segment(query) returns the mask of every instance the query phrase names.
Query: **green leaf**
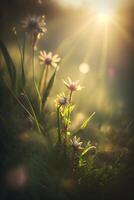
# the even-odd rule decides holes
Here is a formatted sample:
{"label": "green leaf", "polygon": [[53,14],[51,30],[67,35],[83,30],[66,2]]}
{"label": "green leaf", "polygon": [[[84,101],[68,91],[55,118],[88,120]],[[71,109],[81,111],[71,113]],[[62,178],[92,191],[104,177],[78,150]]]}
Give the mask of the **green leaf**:
{"label": "green leaf", "polygon": [[90,147],[85,148],[83,152],[82,151],[81,156],[84,156],[92,147],[93,146],[88,146]]}
{"label": "green leaf", "polygon": [[86,165],[85,159],[84,161],[82,157],[80,157],[79,160],[79,167],[82,167]]}
{"label": "green leaf", "polygon": [[2,41],[0,39],[0,49],[2,53],[6,63],[9,75],[11,80],[12,88],[15,89],[16,85],[16,69],[14,64],[10,56],[6,47]]}
{"label": "green leaf", "polygon": [[44,105],[48,97],[53,86],[56,74],[56,69],[55,71],[51,77],[49,81],[46,89],[43,95],[42,100],[42,104]]}
{"label": "green leaf", "polygon": [[88,124],[95,114],[95,113],[96,112],[92,113],[86,121],[84,121],[80,127],[80,130],[82,130],[86,128]]}
{"label": "green leaf", "polygon": [[[23,89],[26,83],[26,80],[24,67],[25,57],[25,47],[26,39],[24,35],[24,41],[22,51],[22,75],[21,73],[22,79],[22,85]],[[21,55],[21,50],[20,53]]]}

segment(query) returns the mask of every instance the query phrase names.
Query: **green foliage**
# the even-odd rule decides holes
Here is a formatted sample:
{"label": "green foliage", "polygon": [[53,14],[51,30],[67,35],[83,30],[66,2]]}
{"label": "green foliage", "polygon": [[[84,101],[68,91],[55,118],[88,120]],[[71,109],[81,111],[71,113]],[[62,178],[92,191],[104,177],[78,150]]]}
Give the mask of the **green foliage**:
{"label": "green foliage", "polygon": [[75,107],[75,105],[69,104],[62,109],[61,110],[61,114],[65,127],[68,127],[71,123],[71,114],[73,111]]}
{"label": "green foliage", "polygon": [[[16,95],[13,90],[11,94],[21,108],[21,112],[26,114],[27,118],[31,119],[33,131],[37,132],[44,136],[45,143],[49,151],[54,153],[51,155],[56,154],[56,158],[59,153],[59,157],[59,158],[65,160],[66,165],[68,170],[72,171],[82,166],[82,163],[85,163],[85,159],[84,157],[88,152],[93,145],[89,144],[84,147],[81,147],[82,141],[81,143],[80,138],[76,138],[76,136],[72,139],[72,133],[70,128],[72,121],[71,117],[75,107],[75,104],[72,103],[72,93],[83,87],[78,86],[78,81],[74,82],[69,79],[70,89],[68,97],[64,95],[60,95],[58,101],[58,105],[56,106],[57,112],[56,118],[57,116],[55,132],[57,128],[57,136],[54,137],[58,140],[58,150],[54,143],[49,139],[52,137],[48,137],[48,131],[50,135],[50,130],[47,130],[46,122],[43,118],[45,117],[44,107],[50,93],[53,88],[54,83],[57,71],[57,67],[48,81],[48,85],[47,82],[48,74],[48,70],[51,65],[46,67],[47,70],[44,70],[44,73],[41,79],[41,83],[43,87],[43,91],[39,91],[38,85],[35,80],[35,73],[34,75],[35,68],[34,64],[35,57],[35,53],[33,48],[32,66],[33,70],[33,81],[32,83],[35,89],[36,93],[34,93],[32,97],[30,94],[25,88],[26,80],[28,84],[29,80],[25,77],[24,65],[25,47],[25,43],[21,52],[20,48],[21,66],[21,88],[20,92],[23,92]],[[14,64],[4,44],[1,42],[0,44],[3,55],[5,59],[12,84],[14,90],[16,86],[16,72]],[[94,113],[85,121],[84,121],[79,130],[85,129],[87,125],[95,113]],[[43,59],[48,59],[48,63],[51,61],[52,57],[43,57]],[[71,91],[71,84],[74,84],[72,88],[75,88]],[[59,59],[56,55],[56,59],[60,60]],[[47,145],[51,143],[53,145]],[[50,159],[49,156],[48,154],[48,159]],[[38,105],[39,107],[41,109],[38,109]],[[19,47],[20,45],[18,41]],[[42,94],[39,93],[42,92]],[[45,119],[48,120],[50,119]],[[60,155],[59,152],[60,150]]]}

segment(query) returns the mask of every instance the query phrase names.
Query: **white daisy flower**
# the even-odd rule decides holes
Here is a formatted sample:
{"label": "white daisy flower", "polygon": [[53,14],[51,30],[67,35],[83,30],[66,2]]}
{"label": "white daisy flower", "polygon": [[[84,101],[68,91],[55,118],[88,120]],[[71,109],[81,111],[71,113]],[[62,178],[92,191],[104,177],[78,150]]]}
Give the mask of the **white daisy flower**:
{"label": "white daisy flower", "polygon": [[40,60],[40,64],[42,65],[53,66],[55,68],[57,68],[58,64],[60,61],[61,60],[59,56],[58,55],[58,54],[53,55],[52,52],[49,52],[47,55],[46,51],[40,51],[39,60]]}

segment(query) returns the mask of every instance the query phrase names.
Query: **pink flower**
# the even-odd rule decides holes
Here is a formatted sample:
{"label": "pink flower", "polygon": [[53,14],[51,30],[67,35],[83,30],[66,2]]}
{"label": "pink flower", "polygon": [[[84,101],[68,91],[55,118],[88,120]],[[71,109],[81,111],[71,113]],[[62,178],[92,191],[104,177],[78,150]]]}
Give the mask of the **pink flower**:
{"label": "pink flower", "polygon": [[72,92],[82,90],[80,89],[84,88],[79,85],[79,80],[78,80],[74,82],[68,77],[68,82],[66,82],[64,81],[65,86]]}

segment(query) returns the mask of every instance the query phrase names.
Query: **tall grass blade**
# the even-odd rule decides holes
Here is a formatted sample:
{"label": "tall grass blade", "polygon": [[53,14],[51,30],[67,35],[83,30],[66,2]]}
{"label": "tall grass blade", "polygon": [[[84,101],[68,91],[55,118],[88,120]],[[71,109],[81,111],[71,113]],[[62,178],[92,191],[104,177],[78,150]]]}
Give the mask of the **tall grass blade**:
{"label": "tall grass blade", "polygon": [[88,118],[86,121],[84,121],[80,127],[80,130],[82,130],[86,128],[88,124],[95,114],[95,112],[93,112]]}
{"label": "tall grass blade", "polygon": [[0,49],[2,53],[6,63],[9,75],[11,80],[12,88],[13,89],[15,90],[16,88],[16,70],[15,65],[12,60],[10,56],[6,47],[2,41],[0,39]]}
{"label": "tall grass blade", "polygon": [[22,75],[21,73],[22,81],[22,88],[24,88],[26,83],[25,70],[24,69],[25,55],[25,45],[26,41],[25,40],[26,40],[24,36],[24,40],[22,51]]}

